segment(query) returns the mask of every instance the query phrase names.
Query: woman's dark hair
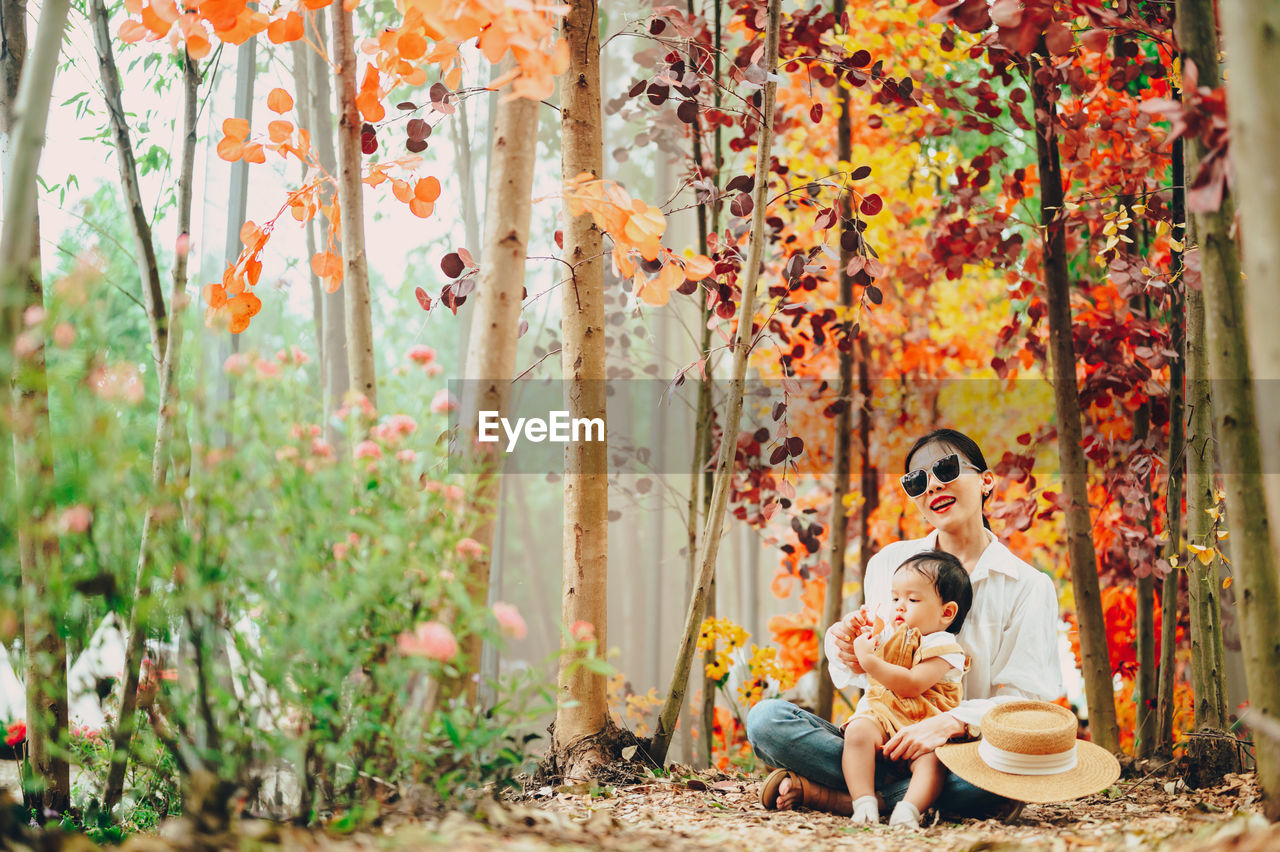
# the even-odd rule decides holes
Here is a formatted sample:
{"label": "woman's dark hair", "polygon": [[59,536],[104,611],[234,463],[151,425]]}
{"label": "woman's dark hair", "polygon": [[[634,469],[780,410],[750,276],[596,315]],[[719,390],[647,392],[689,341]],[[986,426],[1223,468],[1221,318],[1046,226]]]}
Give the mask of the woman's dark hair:
{"label": "woman's dark hair", "polygon": [[932,581],[935,589],[944,603],[957,603],[956,615],[947,629],[954,634],[958,634],[972,605],[973,594],[970,577],[957,557],[942,550],[928,550],[916,554],[903,561],[897,570],[902,570],[909,567]]}
{"label": "woman's dark hair", "polygon": [[[932,444],[941,444],[957,452],[982,473],[989,469],[984,456],[976,441],[955,429],[941,428],[930,432],[916,440],[906,454],[904,465],[904,474],[911,471],[911,459],[920,449]],[[982,518],[983,525],[987,530],[991,528],[984,511]],[[982,505],[984,506],[989,495],[984,493],[982,497]]]}

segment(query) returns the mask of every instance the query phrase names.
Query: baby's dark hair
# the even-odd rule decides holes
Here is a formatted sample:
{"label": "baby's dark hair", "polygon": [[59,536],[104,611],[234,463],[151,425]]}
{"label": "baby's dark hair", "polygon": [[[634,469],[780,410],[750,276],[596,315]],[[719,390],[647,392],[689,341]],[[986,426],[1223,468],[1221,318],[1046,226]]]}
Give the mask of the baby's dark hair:
{"label": "baby's dark hair", "polygon": [[933,581],[934,586],[944,604],[953,602],[957,604],[956,615],[947,629],[950,633],[958,634],[971,607],[973,595],[971,581],[961,562],[952,554],[938,550],[928,550],[916,554],[903,561],[897,570],[902,570],[908,567]]}

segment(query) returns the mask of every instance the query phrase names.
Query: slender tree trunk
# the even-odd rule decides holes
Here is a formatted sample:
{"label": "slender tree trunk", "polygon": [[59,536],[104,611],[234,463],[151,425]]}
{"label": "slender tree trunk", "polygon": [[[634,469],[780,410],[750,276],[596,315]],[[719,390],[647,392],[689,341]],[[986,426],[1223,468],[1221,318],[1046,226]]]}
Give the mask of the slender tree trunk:
{"label": "slender tree trunk", "polygon": [[[313,98],[312,91],[310,59],[311,48],[303,41],[291,42],[291,58],[297,98],[297,112],[299,128],[306,129],[314,141],[315,131],[310,106]],[[323,398],[326,385],[325,366],[323,309],[324,294],[319,277],[308,262],[308,283],[312,298],[313,325],[316,343],[318,383],[321,398]],[[308,260],[317,253],[316,227],[317,223],[314,218],[305,222],[305,240]],[[309,167],[304,162],[300,167],[304,179]]]}
{"label": "slender tree trunk", "polygon": [[[177,381],[183,326],[176,320],[170,326],[166,339],[166,349],[159,376],[160,398],[153,452],[151,486],[143,522],[126,647],[126,664],[119,701],[119,716],[113,739],[112,757],[103,798],[104,807],[109,813],[120,801],[136,717],[136,700],[147,626],[142,614],[146,611],[152,567],[157,561],[156,511],[164,500],[170,449],[178,405]],[[190,230],[200,75],[194,59],[184,53],[183,145],[178,190],[178,230],[181,235],[189,235]],[[179,317],[185,300],[188,274],[187,251],[176,253],[169,304],[174,317]]]}
{"label": "slender tree trunk", "polygon": [[[853,253],[846,248],[842,239],[840,251],[840,274],[839,297],[845,322],[840,331],[845,340],[832,340],[839,345],[839,383],[838,398],[843,405],[835,420],[836,441],[830,515],[830,574],[828,578],[822,620],[818,627],[818,657],[816,666],[818,681],[817,715],[824,719],[831,719],[834,694],[834,686],[828,672],[825,644],[821,639],[842,613],[848,526],[848,508],[845,504],[845,496],[850,493],[852,420],[853,408],[853,322],[848,318],[853,304],[853,280],[847,269]],[[840,100],[840,112],[837,123],[837,159],[845,164],[851,160],[851,95],[847,84],[837,83]],[[841,227],[852,221],[852,190],[846,189],[841,198]],[[844,0],[833,3],[833,14],[838,22],[846,9]]]}
{"label": "slender tree trunk", "polygon": [[[351,383],[347,357],[347,335],[343,290],[336,289],[323,295],[323,318],[324,338],[322,353],[324,361],[322,369],[325,378],[324,407],[325,440],[335,447],[340,439],[332,413],[341,405]],[[336,176],[337,166],[334,145],[333,111],[330,83],[331,69],[323,57],[314,50],[307,53],[310,64],[311,98],[307,109],[312,129],[312,140],[322,169],[330,176]],[[317,44],[327,43],[324,15],[307,11],[306,18],[311,23]],[[332,201],[333,187],[327,183],[322,186],[320,204],[328,206]],[[317,226],[325,225],[320,232],[326,235],[325,244],[327,248],[333,225],[326,220],[317,219]],[[332,251],[341,252],[341,239],[335,239]]]}
{"label": "slender tree trunk", "polygon": [[[1171,348],[1176,354],[1170,362],[1168,473],[1166,493],[1167,537],[1164,553],[1167,562],[1185,565],[1182,545],[1182,511],[1185,440],[1184,369],[1185,359],[1185,312],[1179,299],[1175,298],[1170,309]],[[1161,649],[1156,744],[1156,754],[1165,759],[1172,758],[1174,706],[1176,679],[1176,638],[1179,586],[1183,567],[1170,569],[1163,579],[1161,610]],[[1186,235],[1185,187],[1183,183],[1184,164],[1183,160],[1184,140],[1180,138],[1174,142],[1172,157],[1173,190],[1172,195],[1173,238],[1180,244],[1185,243]],[[1185,267],[1180,250],[1172,256],[1170,268],[1180,281],[1184,281]]]}
{"label": "slender tree trunk", "polygon": [[[566,628],[583,621],[592,626],[597,657],[603,657],[607,646],[607,536],[608,486],[605,441],[584,441],[565,445],[562,620]],[[604,274],[602,233],[588,213],[567,220],[564,229],[564,251],[572,270],[571,279],[562,285],[562,366],[571,418],[606,419]],[[572,0],[562,28],[571,56],[561,84],[562,174],[565,183],[583,172],[600,177],[603,165],[598,6],[594,0]],[[558,681],[559,697],[552,749],[566,778],[582,778],[609,758],[606,736],[612,727],[608,714],[605,677],[577,664],[578,654],[561,654]]]}
{"label": "slender tree trunk", "polygon": [[[1187,537],[1192,544],[1214,548],[1218,542],[1211,540],[1214,523],[1208,514],[1216,505],[1213,470],[1214,462],[1208,357],[1205,338],[1203,294],[1190,287],[1186,296],[1188,369],[1187,393],[1190,416],[1186,475],[1188,524]],[[1218,594],[1218,568],[1215,556],[1207,566],[1197,558],[1189,559],[1187,567],[1190,608],[1192,663],[1192,682],[1195,698],[1196,727],[1224,728],[1226,721],[1225,689]],[[1193,226],[1192,233],[1195,239],[1199,229]]]}
{"label": "slender tree trunk", "polygon": [[860,396],[862,400],[862,407],[859,411],[858,422],[859,448],[861,461],[861,489],[863,501],[859,516],[859,559],[860,563],[859,588],[851,600],[850,607],[861,605],[864,595],[861,587],[865,582],[867,564],[873,554],[874,545],[870,533],[870,516],[879,506],[879,475],[872,458],[870,441],[873,421],[872,390],[870,374],[871,346],[865,332],[860,334],[857,343],[860,349],[858,364]]}
{"label": "slender tree trunk", "polygon": [[[477,194],[472,153],[467,103],[459,103],[457,110],[457,122],[448,122],[454,147],[458,157],[458,175],[460,187],[461,211],[467,248],[474,252],[480,251],[480,222],[477,210]],[[536,156],[537,121],[536,110],[529,129],[529,135],[522,138],[522,144],[528,148],[528,156],[531,160]],[[484,263],[482,250],[476,257],[479,262]]]}
{"label": "slender tree trunk", "polygon": [[354,44],[353,13],[345,10],[345,4],[335,3],[332,7],[333,45],[332,53],[338,62],[334,75],[338,92],[339,114],[338,150],[339,164],[338,187],[344,268],[343,285],[347,341],[347,360],[351,387],[376,407],[377,396],[370,285],[365,247],[361,136],[363,120],[356,104],[356,81],[357,63]]}
{"label": "slender tree trunk", "polygon": [[[1250,386],[1249,358],[1241,331],[1245,328],[1239,252],[1231,231],[1235,219],[1234,200],[1226,193],[1217,211],[1194,211],[1191,234],[1200,251],[1201,290],[1187,292],[1188,405],[1191,409],[1191,447],[1188,454],[1188,541],[1215,549],[1206,510],[1216,505],[1212,475],[1215,447],[1224,472],[1228,525],[1235,534],[1237,565],[1241,582],[1241,629],[1252,705],[1268,713],[1280,712],[1280,639],[1274,631],[1280,620],[1275,554],[1271,551],[1261,476],[1258,436]],[[1227,726],[1223,643],[1220,612],[1217,558],[1205,566],[1197,559],[1188,559],[1188,585],[1191,598],[1193,671],[1197,726],[1218,733]],[[1178,0],[1177,23],[1183,61],[1196,66],[1200,86],[1217,87],[1221,83],[1214,4],[1205,0]],[[1189,783],[1213,784],[1238,766],[1234,745],[1225,739],[1195,737],[1188,746]],[[1274,747],[1257,750],[1259,777],[1273,819],[1280,815],[1280,760]],[[1185,149],[1184,185],[1189,186],[1207,152],[1201,139],[1192,137]]]}
{"label": "slender tree trunk", "polygon": [[1110,667],[1089,511],[1087,462],[1083,453],[1081,414],[1076,377],[1063,204],[1063,189],[1056,130],[1056,101],[1051,96],[1052,70],[1044,59],[1048,52],[1041,46],[1032,73],[1033,104],[1035,112],[1037,157],[1041,179],[1041,225],[1044,230],[1044,267],[1054,378],[1054,387],[1064,494],[1069,502],[1066,512],[1066,535],[1078,621],[1091,735],[1095,743],[1112,752],[1120,751]]}
{"label": "slender tree trunk", "polygon": [[[1134,748],[1134,758],[1150,758],[1154,751],[1157,722],[1157,675],[1155,649],[1154,605],[1155,601],[1155,574],[1149,573],[1136,580],[1137,588],[1135,622],[1136,644],[1135,653],[1138,664],[1138,671],[1133,694],[1136,718]],[[1135,439],[1145,442],[1150,428],[1150,404],[1148,400],[1135,415]],[[1148,535],[1153,535],[1151,514],[1144,520]]]}
{"label": "slender tree trunk", "polygon": [[[1238,181],[1246,279],[1242,288],[1239,277],[1228,281],[1224,293],[1205,293],[1215,354],[1238,347],[1239,326],[1226,323],[1245,319],[1248,329],[1248,353],[1233,353],[1223,376],[1233,387],[1251,375],[1256,414],[1243,398],[1224,400],[1219,420],[1225,464],[1233,464],[1226,491],[1240,591],[1244,655],[1251,707],[1273,718],[1280,717],[1280,653],[1275,627],[1280,621],[1277,599],[1277,555],[1280,551],[1280,396],[1275,393],[1280,376],[1280,338],[1267,322],[1280,314],[1280,240],[1280,197],[1274,160],[1275,133],[1280,129],[1280,110],[1272,91],[1280,58],[1280,4],[1274,1],[1258,4],[1220,4],[1225,44],[1232,63],[1232,77],[1227,89],[1231,130],[1231,155]],[[1280,744],[1256,727],[1260,740],[1257,745],[1259,781],[1264,791],[1266,813],[1272,821],[1280,817]]]}
{"label": "slender tree trunk", "polygon": [[[70,803],[69,766],[56,747],[67,735],[66,647],[56,623],[61,613],[50,603],[50,592],[57,593],[62,580],[58,540],[48,529],[52,508],[53,462],[42,346],[14,366],[14,488],[20,501],[18,536],[24,605],[24,641],[28,656],[27,692],[28,756],[43,785],[37,808],[41,820],[47,808],[65,813]],[[24,308],[43,303],[39,267],[36,176],[43,147],[52,90],[69,8],[68,0],[51,0],[43,5],[36,37],[28,57],[25,25],[26,3],[7,1],[0,5],[0,33],[3,37],[3,102],[0,113],[6,143],[3,209],[0,236],[0,351],[13,351],[14,339],[22,327]]]}
{"label": "slender tree trunk", "polygon": [[[483,607],[488,594],[502,460],[498,443],[475,443],[478,411],[497,411],[502,418],[510,413],[511,384],[515,374],[517,342],[531,217],[533,175],[537,148],[528,141],[536,136],[540,103],[524,98],[504,100],[498,108],[491,161],[493,169],[485,211],[486,230],[479,284],[475,292],[473,323],[465,365],[466,384],[462,404],[463,439],[474,454],[477,476],[470,496],[467,515],[476,521],[472,536],[484,547],[484,554],[469,561],[465,582],[473,607]],[[479,662],[483,641],[478,634],[467,638],[458,668],[465,676],[454,688],[463,688],[469,703],[475,703],[477,685],[469,676]]]}
{"label": "slender tree trunk", "polygon": [[[671,687],[660,715],[649,753],[658,764],[664,763],[692,660],[724,524],[742,409],[748,356],[754,340],[754,316],[763,244],[777,82],[771,79],[764,86],[762,118],[758,131],[753,214],[750,241],[744,267],[742,298],[737,314],[737,325],[730,346],[733,356],[729,394],[711,500],[704,524],[698,578],[690,603]],[[778,60],[780,0],[769,0],[765,54],[762,65],[771,76]]]}
{"label": "slender tree trunk", "polygon": [[141,194],[134,152],[122,98],[120,79],[112,48],[108,14],[104,0],[89,0],[89,12],[98,59],[100,77],[117,155],[123,198],[135,246],[136,260],[141,277],[144,301],[147,311],[155,365],[158,369],[164,357],[166,345],[167,321],[163,294],[150,226]]}

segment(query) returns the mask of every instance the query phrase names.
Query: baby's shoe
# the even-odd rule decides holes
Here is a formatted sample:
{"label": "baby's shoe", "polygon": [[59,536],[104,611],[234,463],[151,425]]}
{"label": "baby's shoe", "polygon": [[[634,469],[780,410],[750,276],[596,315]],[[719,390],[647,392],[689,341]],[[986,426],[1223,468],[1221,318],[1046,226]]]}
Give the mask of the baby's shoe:
{"label": "baby's shoe", "polygon": [[873,794],[859,798],[852,802],[853,807],[851,821],[860,824],[873,824],[878,823],[880,817],[876,798]]}
{"label": "baby's shoe", "polygon": [[902,826],[915,829],[920,828],[920,813],[916,807],[909,802],[902,800],[895,806],[888,823],[890,827]]}

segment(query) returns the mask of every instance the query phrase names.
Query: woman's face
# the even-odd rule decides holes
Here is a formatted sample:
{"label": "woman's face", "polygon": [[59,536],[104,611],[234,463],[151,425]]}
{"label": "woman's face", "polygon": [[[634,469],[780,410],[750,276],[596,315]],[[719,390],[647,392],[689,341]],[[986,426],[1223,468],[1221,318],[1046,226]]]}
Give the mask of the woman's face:
{"label": "woman's face", "polygon": [[945,443],[933,442],[920,448],[910,459],[911,470],[924,469],[928,474],[928,483],[924,493],[912,499],[926,521],[935,528],[948,533],[958,533],[976,522],[981,525],[982,501],[984,490],[992,488],[995,475],[989,471],[978,473],[964,455],[960,454],[961,468],[959,476],[951,482],[941,484],[933,474],[931,469],[934,462],[958,451]]}

